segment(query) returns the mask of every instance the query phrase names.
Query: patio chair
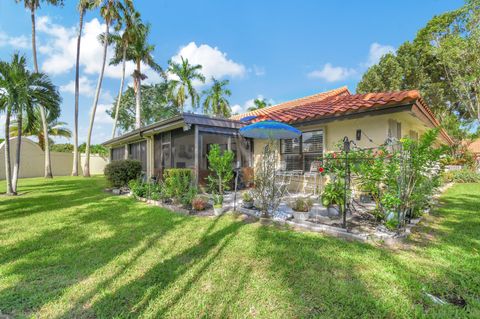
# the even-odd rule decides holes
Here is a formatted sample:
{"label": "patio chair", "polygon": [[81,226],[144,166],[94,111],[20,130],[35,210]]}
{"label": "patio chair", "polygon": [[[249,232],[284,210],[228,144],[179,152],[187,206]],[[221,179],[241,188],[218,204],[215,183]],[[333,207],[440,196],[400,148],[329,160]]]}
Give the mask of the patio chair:
{"label": "patio chair", "polygon": [[313,161],[310,166],[310,168],[309,172],[305,172],[303,176],[304,176],[303,183],[303,193],[307,194],[307,191],[311,191],[315,197],[317,195],[318,185],[319,180],[321,176],[318,171],[321,165],[321,161]]}

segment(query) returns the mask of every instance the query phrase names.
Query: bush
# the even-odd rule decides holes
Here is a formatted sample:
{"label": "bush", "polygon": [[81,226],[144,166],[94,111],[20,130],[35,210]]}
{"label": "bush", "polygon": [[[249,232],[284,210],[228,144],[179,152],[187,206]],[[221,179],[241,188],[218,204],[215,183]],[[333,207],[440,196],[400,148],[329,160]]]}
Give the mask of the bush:
{"label": "bush", "polygon": [[191,204],[193,209],[197,211],[201,211],[205,210],[208,204],[208,200],[203,197],[199,196],[197,196],[192,200]]}
{"label": "bush", "polygon": [[313,200],[309,198],[297,198],[293,203],[292,208],[294,211],[303,212],[308,212],[313,205]]}
{"label": "bush", "polygon": [[137,197],[146,198],[147,190],[148,192],[147,184],[137,180],[131,180],[128,184],[130,190],[135,197]]}
{"label": "bush", "polygon": [[188,191],[185,193],[183,195],[180,199],[180,201],[182,204],[182,205],[186,207],[190,207],[192,204],[193,199],[197,196],[198,192],[198,191],[196,187],[190,187]]}
{"label": "bush", "polygon": [[[165,195],[170,198],[178,202],[182,202],[182,198],[189,195],[187,193],[191,192],[193,175],[191,170],[189,169],[171,168],[173,169],[166,169],[164,172],[164,187]],[[194,196],[190,197],[193,199]]]}
{"label": "bush", "polygon": [[128,185],[129,181],[138,179],[141,174],[142,168],[141,163],[136,160],[120,160],[116,161],[113,161],[106,166],[104,170],[104,174],[107,180],[111,186],[116,187],[123,187]]}
{"label": "bush", "polygon": [[466,183],[476,183],[480,182],[480,174],[472,170],[466,169],[462,169],[460,170],[445,172],[443,175],[443,179],[445,182]]}

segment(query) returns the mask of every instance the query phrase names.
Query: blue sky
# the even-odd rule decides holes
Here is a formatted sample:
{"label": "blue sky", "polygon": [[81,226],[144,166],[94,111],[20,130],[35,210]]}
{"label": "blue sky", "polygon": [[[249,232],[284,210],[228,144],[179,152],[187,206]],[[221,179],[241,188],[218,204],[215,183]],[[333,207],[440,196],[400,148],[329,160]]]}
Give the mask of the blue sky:
{"label": "blue sky", "polygon": [[[237,113],[249,106],[255,97],[262,96],[276,103],[346,85],[353,92],[363,72],[383,54],[396,48],[405,41],[413,39],[418,29],[424,26],[433,16],[459,7],[464,3],[460,0],[332,1],[186,1],[134,1],[143,19],[152,25],[151,42],[156,45],[155,56],[158,63],[165,67],[169,58],[178,59],[180,55],[188,57],[190,61],[204,65],[206,75],[230,80],[231,104]],[[74,100],[73,96],[75,29],[78,23],[78,13],[75,8],[77,1],[66,1],[64,8],[55,8],[44,5],[37,13],[39,60],[41,69],[50,75],[55,84],[59,86],[63,99],[61,120],[67,122],[72,128]],[[82,50],[80,116],[80,142],[85,140],[93,94],[101,61],[101,49],[96,40],[97,33],[104,30],[97,12],[89,12],[86,17]],[[24,52],[31,65],[30,30],[30,15],[23,7],[12,0],[0,0],[0,59],[7,59],[15,51]],[[94,128],[93,143],[99,143],[109,138],[112,124],[105,111],[111,104],[118,91],[120,73],[118,68],[107,67],[100,103]],[[151,83],[158,78],[151,70],[145,70]],[[67,142],[59,138],[58,142]]]}

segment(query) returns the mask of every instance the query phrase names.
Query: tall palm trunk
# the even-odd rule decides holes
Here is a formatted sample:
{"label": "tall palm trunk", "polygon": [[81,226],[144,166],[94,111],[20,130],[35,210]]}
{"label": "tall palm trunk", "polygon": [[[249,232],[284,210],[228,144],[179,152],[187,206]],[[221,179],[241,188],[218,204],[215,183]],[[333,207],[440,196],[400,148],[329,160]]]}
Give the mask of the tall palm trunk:
{"label": "tall palm trunk", "polygon": [[123,49],[122,71],[122,77],[121,79],[119,92],[117,101],[115,113],[115,117],[112,132],[112,140],[115,136],[115,133],[118,120],[119,110],[123,91],[124,85],[125,74],[126,62],[126,54],[127,46],[125,45]]}
{"label": "tall palm trunk", "polygon": [[[53,178],[51,167],[50,153],[49,144],[48,133],[48,129],[45,111],[44,106],[39,106],[42,124],[45,140],[45,148],[44,152],[45,158],[45,169],[44,178]],[[39,72],[38,68],[36,48],[36,40],[35,17],[35,6],[33,1],[30,9],[31,9],[32,35],[32,49],[34,65],[34,69],[37,74]]]}
{"label": "tall palm trunk", "polygon": [[9,137],[10,133],[10,123],[11,111],[10,106],[7,106],[6,118],[5,125],[5,155],[6,183],[7,189],[6,194],[9,195],[15,195],[15,193],[12,187],[11,169],[10,152],[10,141]]}
{"label": "tall palm trunk", "polygon": [[74,133],[73,156],[73,166],[71,176],[78,176],[79,159],[78,144],[78,124],[79,102],[79,69],[80,55],[81,39],[85,9],[83,6],[80,10],[79,25],[78,35],[77,40],[76,65],[75,72],[75,100],[74,123],[74,130],[73,135]]}
{"label": "tall palm trunk", "polygon": [[[106,59],[108,46],[108,41],[104,41],[103,54],[102,68],[101,68],[97,84],[90,120],[89,128],[87,136],[85,155],[85,161],[83,173],[83,177],[90,177],[89,163],[90,159],[90,148],[91,138],[95,116],[97,106],[101,89],[104,73],[106,63]],[[106,21],[106,40],[109,36],[109,21]]]}
{"label": "tall palm trunk", "polygon": [[141,61],[137,59],[137,75],[136,80],[137,78],[137,84],[136,89],[137,87],[136,98],[136,115],[135,128],[138,129],[141,127],[141,110],[140,106],[141,102],[141,67],[140,65]]}
{"label": "tall palm trunk", "polygon": [[14,193],[17,193],[17,184],[19,176],[20,167],[21,151],[22,129],[22,113],[20,110],[17,115],[17,122],[18,120],[17,128],[17,142],[16,155],[12,178],[12,188]]}

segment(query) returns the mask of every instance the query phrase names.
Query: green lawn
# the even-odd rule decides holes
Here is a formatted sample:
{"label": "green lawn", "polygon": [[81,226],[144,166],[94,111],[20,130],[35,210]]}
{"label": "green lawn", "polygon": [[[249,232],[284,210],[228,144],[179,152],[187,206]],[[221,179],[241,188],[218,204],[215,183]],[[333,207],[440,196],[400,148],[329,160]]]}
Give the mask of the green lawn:
{"label": "green lawn", "polygon": [[[104,182],[101,177],[89,179],[77,178],[36,179],[20,180],[21,196],[11,198],[0,195],[0,314],[55,318],[167,317],[174,318],[222,317],[297,318],[311,317],[344,318],[480,317],[480,184],[456,185],[445,194],[442,207],[425,220],[421,229],[407,245],[394,249],[341,240],[318,234],[296,232],[276,227],[244,222],[231,216],[224,216],[218,219],[183,216],[127,198],[111,196],[103,192]],[[464,298],[467,307],[433,305],[423,294],[423,290],[446,299]]]}

